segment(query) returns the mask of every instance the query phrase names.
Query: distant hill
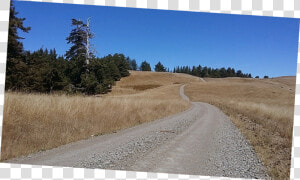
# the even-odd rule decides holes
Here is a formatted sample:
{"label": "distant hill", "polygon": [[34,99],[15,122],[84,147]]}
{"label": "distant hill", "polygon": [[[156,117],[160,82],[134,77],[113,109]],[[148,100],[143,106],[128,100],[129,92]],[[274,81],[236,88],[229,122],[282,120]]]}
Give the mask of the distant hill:
{"label": "distant hill", "polygon": [[115,86],[113,86],[112,91],[111,93],[107,94],[108,96],[113,95],[118,95],[133,94],[139,92],[137,91],[142,91],[168,85],[175,84],[184,84],[192,82],[201,82],[199,77],[196,77],[191,75],[180,73],[159,72],[139,71],[130,71],[130,75],[127,77],[123,78],[119,81],[117,82]]}

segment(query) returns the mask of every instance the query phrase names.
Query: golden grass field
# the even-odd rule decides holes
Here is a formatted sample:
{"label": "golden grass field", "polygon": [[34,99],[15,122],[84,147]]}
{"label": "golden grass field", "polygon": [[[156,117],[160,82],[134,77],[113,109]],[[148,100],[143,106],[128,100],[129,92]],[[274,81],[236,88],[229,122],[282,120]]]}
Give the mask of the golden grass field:
{"label": "golden grass field", "polygon": [[185,88],[185,93],[189,96],[192,101],[198,101],[210,103],[218,107],[230,117],[234,123],[251,143],[260,158],[268,169],[271,177],[275,179],[289,179],[291,152],[292,134],[294,110],[295,87],[296,77],[282,77],[271,79],[251,79],[229,78],[216,79],[206,78],[207,83],[194,83],[188,84]]}
{"label": "golden grass field", "polygon": [[180,83],[187,82],[198,81],[198,78],[186,75],[174,75],[170,73],[136,72],[131,72],[130,77],[122,78],[110,93],[100,97],[90,96],[78,96],[35,94],[28,94],[5,92],[3,135],[1,150],[1,159],[3,160],[43,150],[52,148],[75,141],[88,138],[93,135],[97,135],[114,132],[118,130],[181,112],[189,108],[190,104],[180,98],[179,91]]}
{"label": "golden grass field", "polygon": [[88,138],[93,135],[97,135],[114,132],[118,130],[171,115],[188,109],[190,104],[179,97],[179,88],[181,84],[186,84],[185,93],[193,101],[207,102],[218,107],[230,117],[234,123],[251,143],[262,161],[267,167],[272,178],[277,179],[287,179],[289,178],[295,91],[296,77],[284,77],[269,79],[255,79],[225,78],[219,79],[205,78],[206,82],[202,82],[199,78],[184,74],[172,73],[162,73],[130,71],[131,75],[118,81],[110,93],[98,96],[83,96],[79,95],[73,96],[61,95],[29,94],[5,92],[3,135],[1,150],[1,159],[3,160],[55,147],[75,141]]}

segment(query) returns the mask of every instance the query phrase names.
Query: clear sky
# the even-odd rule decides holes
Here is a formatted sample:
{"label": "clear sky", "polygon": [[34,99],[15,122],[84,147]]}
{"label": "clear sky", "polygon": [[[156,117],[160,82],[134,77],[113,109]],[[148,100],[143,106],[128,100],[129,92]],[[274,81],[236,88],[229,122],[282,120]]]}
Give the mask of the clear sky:
{"label": "clear sky", "polygon": [[16,9],[19,13],[19,17],[26,18],[25,24],[33,29],[27,34],[19,33],[26,38],[23,42],[26,50],[32,51],[41,48],[56,49],[61,56],[69,49],[66,39],[72,29],[71,24],[71,18],[85,20],[91,16],[91,29],[96,36],[92,41],[99,57],[115,53],[122,53],[136,60],[139,64],[144,60],[148,61],[152,67],[159,61],[171,69],[178,65],[201,65],[215,68],[226,67],[232,67],[236,70],[240,69],[245,73],[251,73],[253,77],[257,75],[261,77],[265,75],[272,77],[290,75],[296,75],[299,28],[299,19],[255,16],[218,14],[206,13],[126,8],[98,6],[29,2],[15,2]]}

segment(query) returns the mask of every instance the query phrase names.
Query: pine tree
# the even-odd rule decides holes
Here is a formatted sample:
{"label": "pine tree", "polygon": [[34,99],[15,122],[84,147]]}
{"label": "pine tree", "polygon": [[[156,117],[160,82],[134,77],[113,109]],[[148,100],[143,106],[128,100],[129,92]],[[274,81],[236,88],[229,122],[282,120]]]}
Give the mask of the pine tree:
{"label": "pine tree", "polygon": [[[87,83],[85,83],[81,84],[81,80],[82,74],[85,74],[88,70],[88,62],[87,58],[95,56],[91,52],[87,51],[87,46],[89,38],[91,38],[94,36],[87,30],[88,26],[85,24],[80,20],[72,19],[72,26],[76,27],[71,31],[70,35],[66,38],[68,44],[73,44],[70,48],[66,53],[66,58],[69,60],[68,75],[70,78],[71,82],[74,86],[79,88],[85,84]],[[88,74],[83,77],[87,79]],[[89,53],[88,55],[86,54]]]}
{"label": "pine tree", "polygon": [[145,61],[144,60],[141,64],[140,69],[142,71],[151,71],[151,67],[149,63]]}
{"label": "pine tree", "polygon": [[73,19],[72,20],[72,26],[76,26],[75,27],[71,32],[70,34],[66,39],[68,44],[73,44],[70,49],[66,52],[66,58],[70,60],[79,58],[86,59],[87,57],[87,53],[89,53],[88,56],[88,57],[92,57],[94,56],[92,52],[88,52],[87,51],[87,46],[89,39],[93,37],[93,34],[91,33],[90,32],[87,25],[82,22],[84,21]]}
{"label": "pine tree", "polygon": [[166,69],[161,62],[158,62],[155,66],[155,71],[158,72],[166,72]]}
{"label": "pine tree", "polygon": [[5,89],[16,89],[20,90],[21,88],[25,86],[23,79],[26,75],[27,68],[25,62],[24,58],[25,59],[23,46],[22,42],[18,41],[21,39],[25,39],[18,35],[18,30],[20,30],[27,33],[32,28],[28,27],[25,27],[23,24],[25,18],[21,18],[17,17],[18,13],[15,9],[14,4],[13,6],[13,1],[11,1],[10,8],[10,13],[9,28],[8,39],[7,60],[6,81]]}
{"label": "pine tree", "polygon": [[218,71],[220,71],[220,75],[223,79],[223,77],[227,77],[227,72],[225,68],[222,68]]}
{"label": "pine tree", "polygon": [[243,75],[241,70],[237,70],[236,75],[238,77],[242,77]]}
{"label": "pine tree", "polygon": [[118,67],[121,77],[125,77],[129,75],[128,68],[129,70],[129,65],[127,61],[126,60],[125,56],[122,54],[117,54],[117,53],[113,55],[112,58],[117,67]]}
{"label": "pine tree", "polygon": [[27,33],[32,29],[29,27],[24,27],[23,22],[27,19],[25,18],[21,18],[17,17],[18,13],[15,9],[14,4],[13,6],[13,1],[11,1],[10,8],[9,30],[8,39],[8,43],[7,58],[18,58],[23,57],[23,44],[19,40],[24,38],[19,36],[17,30],[20,30]]}
{"label": "pine tree", "polygon": [[136,71],[138,67],[137,66],[136,60],[134,59],[130,59],[128,56],[126,59],[126,63],[127,62],[129,66],[129,70],[135,70]]}

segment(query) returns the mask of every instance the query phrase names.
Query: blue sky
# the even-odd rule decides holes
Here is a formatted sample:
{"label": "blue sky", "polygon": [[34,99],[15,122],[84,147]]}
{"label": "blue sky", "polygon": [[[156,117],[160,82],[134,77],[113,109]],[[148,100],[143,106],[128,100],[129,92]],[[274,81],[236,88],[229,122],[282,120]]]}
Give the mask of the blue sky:
{"label": "blue sky", "polygon": [[255,16],[233,15],[177,11],[157,10],[113,7],[80,5],[16,1],[15,5],[20,17],[26,17],[25,25],[29,26],[33,29],[28,33],[20,33],[24,38],[24,49],[32,51],[41,48],[56,49],[59,55],[63,55],[70,47],[65,40],[72,28],[71,23],[72,18],[84,20],[91,16],[91,29],[96,37],[91,41],[97,51],[97,57],[102,57],[108,54],[122,53],[136,60],[139,64],[144,60],[148,61],[152,67],[159,61],[171,69],[178,65],[199,65],[217,68],[224,67],[231,67],[241,70],[246,73],[251,73],[253,77],[257,75],[261,77],[265,75],[272,77],[291,75],[296,75],[299,27],[299,19]]}

